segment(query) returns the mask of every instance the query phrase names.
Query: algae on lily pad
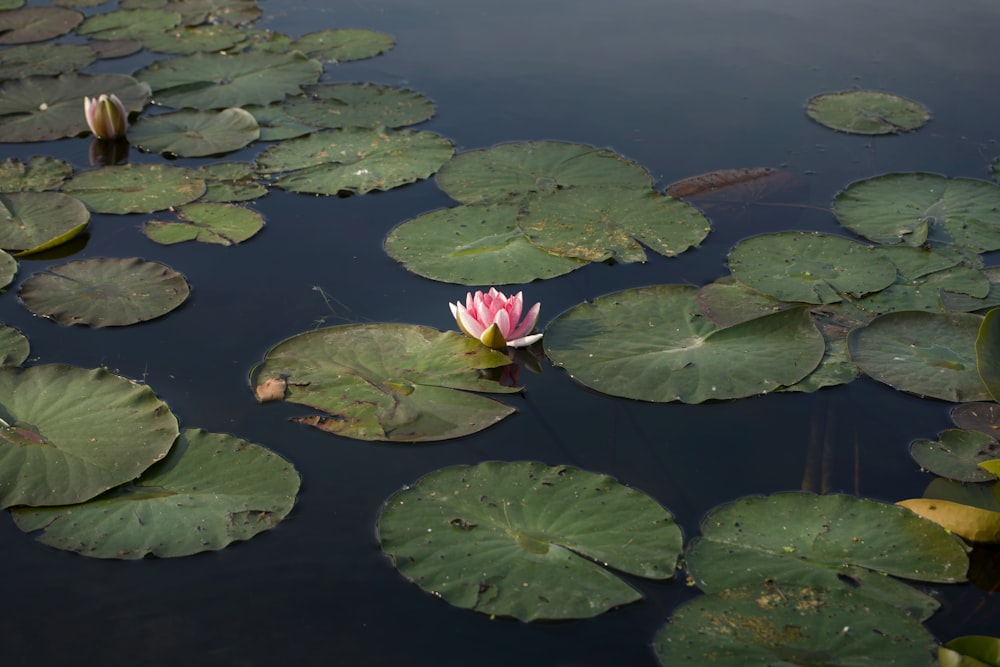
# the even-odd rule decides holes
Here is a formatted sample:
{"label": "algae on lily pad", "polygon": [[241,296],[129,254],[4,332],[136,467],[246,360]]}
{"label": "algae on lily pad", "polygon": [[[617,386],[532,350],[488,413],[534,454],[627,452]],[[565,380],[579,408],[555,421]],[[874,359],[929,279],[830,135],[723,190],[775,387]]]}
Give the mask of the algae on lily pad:
{"label": "algae on lily pad", "polygon": [[404,577],[453,605],[491,615],[515,617],[521,621],[587,618],[642,598],[642,594],[609,570],[658,580],[671,579],[682,544],[681,532],[669,512],[648,496],[605,475],[529,461],[511,462],[491,461],[472,466],[455,466],[435,471],[387,499],[378,520],[378,535],[381,547]]}
{"label": "algae on lily pad", "polygon": [[430,177],[451,158],[454,149],[450,140],[430,132],[406,130],[376,130],[364,128],[346,128],[322,131],[274,145],[257,158],[258,168],[262,173],[285,172],[274,184],[286,190],[303,193],[334,195],[344,191],[362,194],[375,190],[387,190]]}
{"label": "algae on lily pad", "polygon": [[965,313],[940,314],[915,311],[901,311],[879,316],[866,326],[853,330],[848,338],[851,360],[862,368],[865,373],[877,380],[902,391],[957,402],[988,400],[990,396],[977,371],[975,342],[983,317]]}
{"label": "algae on lily pad", "polygon": [[148,83],[152,89],[158,104],[177,108],[188,107],[196,109],[219,109],[256,104],[264,105],[281,100],[287,95],[299,94],[300,86],[316,83],[322,73],[322,64],[296,51],[286,54],[269,53],[263,50],[232,53],[199,53],[157,61],[134,73],[135,78]]}
{"label": "algae on lily pad", "polygon": [[0,324],[0,366],[19,366],[27,359],[30,351],[29,341],[22,333],[15,328]]}
{"label": "algae on lily pad", "polygon": [[1000,249],[1000,184],[968,178],[952,178],[926,173],[895,173],[853,183],[835,197],[833,211],[841,225],[876,243],[920,246],[928,242],[953,246],[978,253]]}
{"label": "algae on lily pad", "polygon": [[549,253],[530,243],[517,224],[518,207],[510,204],[469,204],[429,212],[404,222],[390,231],[384,242],[385,251],[412,272],[430,279],[472,286],[488,284],[497,285],[526,283],[538,279],[546,279],[565,274],[585,266],[587,262]]}
{"label": "algae on lily pad", "polygon": [[87,226],[90,215],[83,203],[74,197],[56,192],[29,192],[0,193],[0,248],[20,255],[38,252],[65,242],[81,233]]}
{"label": "algae on lily pad", "polygon": [[67,73],[56,77],[36,76],[4,82],[0,87],[0,142],[28,142],[45,141],[74,136],[87,132],[88,128],[83,110],[83,98],[103,94],[115,94],[129,112],[141,110],[149,100],[150,88],[129,76],[118,74],[95,74]]}
{"label": "algae on lily pad", "polygon": [[576,186],[613,186],[643,190],[651,188],[653,180],[644,168],[610,150],[587,145],[554,141],[505,143],[486,149],[465,152],[458,155],[442,168],[436,177],[437,184],[449,196],[462,203],[495,202],[511,198],[519,198],[532,193],[550,193]]}
{"label": "algae on lily pad", "polygon": [[617,292],[571,308],[551,322],[545,332],[545,352],[554,365],[565,368],[572,378],[598,392],[641,400],[659,402],[680,401],[689,403],[745,397],[765,393],[799,382],[819,365],[825,350],[824,339],[804,308],[793,308],[721,329],[698,308],[698,287],[682,285],[661,285]]}
{"label": "algae on lily pad", "polygon": [[310,57],[329,62],[345,62],[369,58],[386,52],[394,46],[394,40],[392,36],[366,29],[333,29],[308,33],[290,43],[290,48],[302,51]]}
{"label": "algae on lily pad", "polygon": [[0,367],[0,506],[25,505],[57,505],[83,502],[113,487],[133,479],[155,462],[164,457],[178,435],[177,420],[166,405],[146,386],[102,369],[83,369],[60,364],[50,364],[26,368]]}
{"label": "algae on lily pad", "polygon": [[378,323],[329,327],[300,334],[282,342],[268,351],[263,362],[252,371],[251,381],[262,401],[265,387],[280,386],[278,394],[285,400],[320,410],[324,413],[293,419],[297,422],[354,439],[401,442],[424,442],[458,437],[483,430],[515,412],[513,408],[473,392],[510,393],[520,390],[484,378],[481,371],[510,364],[510,358],[484,346],[479,341],[455,332],[441,332],[427,327],[399,324]]}
{"label": "algae on lily pad", "polygon": [[896,280],[897,268],[889,259],[874,252],[872,247],[844,237],[810,232],[781,232],[750,237],[738,243],[729,254],[729,266],[734,278],[756,290],[781,300],[818,304],[837,303],[846,297],[854,298],[886,288]]}
{"label": "algae on lily pad", "polygon": [[772,582],[733,588],[697,598],[678,607],[654,638],[654,652],[663,667],[708,666],[727,667],[804,665],[830,667],[935,667],[934,654],[937,642],[921,622],[903,613],[891,603],[876,602],[851,590],[806,586],[783,587]]}
{"label": "algae on lily pad", "polygon": [[42,531],[37,538],[42,544],[96,558],[139,559],[146,557],[176,557],[223,548],[234,541],[247,540],[281,522],[293,508],[301,479],[291,463],[263,447],[227,434],[210,433],[199,429],[185,429],[164,459],[134,480],[81,504],[36,508],[18,508],[11,511],[16,525],[24,532]]}
{"label": "algae on lily pad", "polygon": [[63,190],[84,202],[91,211],[102,213],[122,214],[131,213],[149,213],[183,205],[198,199],[206,190],[205,181],[192,170],[161,164],[126,164],[115,166],[109,166],[78,173],[64,185]]}
{"label": "algae on lily pad", "polygon": [[50,267],[44,272],[34,274],[22,283],[19,294],[24,305],[35,314],[52,319],[64,325],[82,324],[96,327],[129,325],[159,317],[175,309],[185,301],[189,293],[188,284],[182,275],[162,264],[137,258],[92,258]]}
{"label": "algae on lily pad", "polygon": [[852,134],[875,135],[893,134],[913,131],[924,125],[930,118],[930,112],[919,103],[894,94],[871,90],[853,90],[816,95],[808,101],[807,114],[817,122],[832,129]]}
{"label": "algae on lily pad", "polygon": [[605,261],[611,259],[624,263],[645,261],[646,255],[642,245],[661,255],[672,257],[700,244],[710,231],[710,223],[698,209],[683,201],[659,194],[651,189],[614,186],[579,186],[544,195],[534,195],[523,199],[518,225],[528,239],[543,250],[560,256],[589,261]]}
{"label": "algae on lily pad", "polygon": [[256,120],[249,112],[239,108],[230,108],[217,111],[184,110],[152,116],[139,120],[128,129],[127,137],[130,143],[151,152],[163,153],[183,157],[199,157],[226,153],[243,148],[259,138],[260,129]]}
{"label": "algae on lily pad", "polygon": [[378,128],[396,128],[420,123],[434,115],[434,103],[423,95],[412,90],[369,83],[340,83],[336,84],[318,84],[303,87],[303,95],[286,99],[280,106],[292,117],[311,126],[328,129],[353,127]]}
{"label": "algae on lily pad", "polygon": [[187,241],[196,241],[227,246],[236,244],[251,238],[262,228],[264,223],[260,214],[249,209],[231,204],[213,203],[195,203],[180,207],[176,212],[179,220],[164,220],[158,219],[147,221],[142,228],[145,235],[155,242],[163,244],[171,244]]}
{"label": "algae on lily pad", "polygon": [[911,442],[909,452],[920,467],[942,477],[964,482],[981,482],[995,480],[996,476],[979,466],[982,462],[1000,458],[1000,443],[989,435],[975,430],[949,429],[940,433],[937,441],[922,439]]}

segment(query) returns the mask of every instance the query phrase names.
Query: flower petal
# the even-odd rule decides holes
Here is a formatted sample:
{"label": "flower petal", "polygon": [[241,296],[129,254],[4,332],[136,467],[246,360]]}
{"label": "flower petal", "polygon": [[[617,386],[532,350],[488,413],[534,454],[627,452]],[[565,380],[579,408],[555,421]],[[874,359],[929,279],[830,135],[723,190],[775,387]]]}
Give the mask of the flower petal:
{"label": "flower petal", "polygon": [[537,324],[540,308],[540,303],[536,303],[532,307],[525,315],[523,320],[520,323],[509,335],[512,338],[520,338],[531,332]]}
{"label": "flower petal", "polygon": [[507,342],[507,346],[514,348],[528,347],[538,341],[543,337],[543,333],[538,333],[512,340]]}
{"label": "flower petal", "polygon": [[454,310],[457,311],[456,320],[461,330],[467,335],[474,338],[480,338],[484,330],[484,326],[477,321],[469,312],[466,308],[459,303],[456,302]]}

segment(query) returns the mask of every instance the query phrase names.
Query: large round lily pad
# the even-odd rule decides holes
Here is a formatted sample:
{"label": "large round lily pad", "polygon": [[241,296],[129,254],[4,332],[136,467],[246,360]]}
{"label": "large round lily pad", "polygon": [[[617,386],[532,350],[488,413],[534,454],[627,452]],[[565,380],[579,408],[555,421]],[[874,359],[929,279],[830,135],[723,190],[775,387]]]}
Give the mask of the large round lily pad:
{"label": "large round lily pad", "polygon": [[83,324],[96,327],[129,325],[159,317],[176,308],[185,301],[189,293],[189,287],[183,276],[165,265],[136,258],[95,258],[75,261],[50,268],[42,273],[37,273],[25,280],[20,289],[20,298],[32,313],[52,319],[64,325]]}
{"label": "large round lily pad", "polygon": [[137,559],[148,556],[173,557],[220,549],[237,540],[246,540],[280,523],[292,509],[300,484],[299,475],[288,461],[259,445],[249,443],[232,435],[211,433],[198,429],[184,430],[166,458],[151,467],[135,480],[82,504],[40,508],[17,508],[12,513],[15,523],[24,532],[42,531],[37,540],[50,546],[98,558]]}
{"label": "large round lily pad", "polygon": [[940,433],[937,441],[922,439],[916,440],[910,444],[910,454],[921,467],[939,476],[964,482],[981,482],[995,480],[996,476],[979,466],[982,462],[1000,458],[1000,443],[989,435],[976,430],[949,429]]}
{"label": "large round lily pad", "polygon": [[664,256],[674,256],[700,244],[710,231],[710,223],[697,208],[681,200],[661,195],[650,189],[613,186],[582,186],[525,198],[518,223],[527,238],[545,251],[558,255],[588,261],[642,262],[647,258],[641,244]]}
{"label": "large round lily pad", "polygon": [[156,461],[164,457],[178,435],[177,421],[169,409],[148,387],[101,369],[89,370],[58,364],[22,368],[0,367],[0,471],[0,506],[25,505],[56,505],[82,502],[134,478]]}
{"label": "large round lily pad", "polygon": [[429,119],[434,113],[434,105],[432,101],[420,93],[410,90],[368,83],[360,84],[343,83],[339,84],[319,84],[304,87],[302,96],[287,99],[280,105],[290,116],[309,125],[327,129],[355,127],[377,128],[381,127],[396,128],[419,123]]}
{"label": "large round lily pad", "polygon": [[942,314],[911,311],[902,311],[879,316],[866,326],[853,330],[848,338],[851,360],[862,368],[866,374],[901,391],[957,402],[987,400],[991,398],[977,371],[975,342],[983,317],[965,313]]}
{"label": "large round lily pad", "polygon": [[671,579],[681,545],[681,533],[670,513],[646,495],[619,483],[610,476],[532,462],[487,462],[472,466],[455,466],[434,472],[387,499],[378,521],[380,545],[402,574],[425,590],[457,606],[492,615],[509,616],[522,620],[585,618],[642,598],[642,594],[605,568],[652,579]]}
{"label": "large round lily pad", "polygon": [[120,9],[88,16],[76,32],[92,39],[105,40],[118,40],[133,39],[142,40],[145,35],[159,34],[176,26],[181,22],[181,14],[166,9],[148,8],[137,8],[135,9]]}
{"label": "large round lily pad", "polygon": [[11,45],[45,41],[66,34],[81,23],[85,17],[79,12],[68,8],[50,7],[27,7],[0,12],[0,45]]}
{"label": "large round lily pad", "polygon": [[933,657],[937,642],[920,622],[887,603],[877,603],[850,590],[806,586],[784,587],[771,584],[740,587],[697,598],[677,608],[655,637],[654,648],[657,658],[664,667],[704,666],[743,667],[750,665],[848,667],[932,667],[937,664]]}
{"label": "large round lily pad", "polygon": [[650,189],[653,180],[644,168],[610,150],[587,145],[552,141],[537,142],[518,142],[502,144],[486,149],[462,153],[449,162],[436,177],[439,187],[454,199],[464,203],[484,201],[499,201],[532,193],[549,193],[574,186],[615,186],[640,189]]}
{"label": "large round lily pad", "polygon": [[183,110],[171,113],[155,115],[138,121],[128,129],[127,137],[130,143],[151,152],[164,153],[182,157],[199,157],[226,153],[243,148],[259,138],[260,129],[256,120],[249,112],[239,108],[229,108],[218,111]]}
{"label": "large round lily pad", "polygon": [[458,437],[482,430],[515,412],[511,407],[472,392],[510,393],[519,389],[506,387],[482,377],[481,370],[509,365],[509,357],[485,347],[476,340],[460,334],[411,325],[377,323],[331,327],[300,334],[274,346],[251,376],[260,401],[279,398],[321,410],[326,413],[294,419],[325,431],[357,439],[403,442],[431,441]]}
{"label": "large round lily pad", "polygon": [[68,195],[55,192],[13,192],[0,195],[0,248],[20,254],[34,253],[59,245],[79,234],[86,228],[90,215],[82,201]]}
{"label": "large round lily pad", "polygon": [[720,329],[697,307],[698,287],[679,285],[662,285],[618,292],[575,307],[557,317],[545,330],[545,352],[554,364],[565,368],[574,379],[602,393],[649,401],[681,401],[689,403],[744,397],[768,392],[800,381],[818,366],[824,354],[825,342],[806,310],[797,307]]}
{"label": "large round lily pad", "polygon": [[549,253],[530,243],[517,224],[518,207],[510,204],[469,204],[430,212],[404,222],[390,231],[384,243],[386,252],[412,272],[431,279],[471,286],[517,284],[559,276],[585,266],[587,262]]}
{"label": "large round lily pad", "polygon": [[310,57],[329,62],[346,62],[373,57],[389,50],[394,46],[394,38],[390,35],[365,29],[332,29],[309,33],[293,41],[288,47],[302,51]]}
{"label": "large round lily pad", "polygon": [[219,109],[256,104],[265,105],[299,93],[300,86],[317,82],[323,70],[322,64],[296,51],[286,54],[271,53],[264,51],[249,51],[232,54],[214,53],[199,53],[158,61],[134,73],[135,78],[149,84],[155,94],[156,103],[177,108]]}
{"label": "large round lily pad", "polygon": [[93,74],[67,73],[57,77],[35,76],[5,82],[0,88],[0,142],[26,142],[45,141],[74,136],[87,132],[88,128],[83,110],[83,98],[96,96],[103,93],[116,95],[129,112],[141,110],[149,100],[150,88],[129,76],[118,74]]}
{"label": "large round lily pad", "polygon": [[318,132],[272,146],[258,158],[258,169],[263,172],[289,172],[276,181],[277,187],[296,192],[332,195],[347,191],[361,194],[374,190],[387,190],[431,176],[451,157],[454,149],[450,140],[433,133],[407,130],[384,131],[361,128],[346,128]]}
{"label": "large round lily pad", "polygon": [[751,237],[738,243],[729,255],[729,267],[734,277],[752,288],[781,300],[820,304],[840,302],[845,296],[857,297],[886,288],[896,280],[897,267],[887,258],[874,252],[872,247],[839,236],[802,232],[782,232]]}
{"label": "large round lily pad", "polygon": [[128,164],[117,166],[109,166],[78,173],[64,185],[63,190],[84,202],[90,210],[100,213],[124,214],[129,213],[148,213],[186,204],[200,197],[206,190],[206,182],[197,173],[187,169],[161,164]]}
{"label": "large round lily pad", "polygon": [[952,178],[926,173],[900,173],[885,175],[854,183],[836,196],[833,209],[840,223],[849,229],[877,243],[919,246],[927,242],[947,244],[978,252],[1000,249],[1000,184],[965,178]]}
{"label": "large round lily pad", "polygon": [[871,90],[853,90],[817,95],[808,101],[807,114],[819,123],[829,128],[853,134],[878,135],[913,131],[925,124],[930,119],[930,112],[919,103],[894,94]]}

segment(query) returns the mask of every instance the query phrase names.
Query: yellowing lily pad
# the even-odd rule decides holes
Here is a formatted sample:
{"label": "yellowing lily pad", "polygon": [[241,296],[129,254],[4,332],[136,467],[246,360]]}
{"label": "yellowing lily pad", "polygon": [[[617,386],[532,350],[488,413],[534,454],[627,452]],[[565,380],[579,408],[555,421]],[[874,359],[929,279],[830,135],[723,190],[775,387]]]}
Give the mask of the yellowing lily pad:
{"label": "yellowing lily pad", "polygon": [[13,192],[0,195],[0,248],[22,255],[41,251],[63,243],[81,233],[87,226],[90,215],[83,203],[75,198],[58,192]]}
{"label": "yellowing lily pad", "polygon": [[451,604],[490,615],[509,616],[522,620],[586,618],[642,598],[640,593],[609,570],[660,580],[671,578],[681,546],[681,533],[671,514],[651,498],[606,476],[563,466],[550,467],[538,462],[487,462],[472,466],[456,466],[436,471],[387,499],[377,523],[381,547],[404,577]]}

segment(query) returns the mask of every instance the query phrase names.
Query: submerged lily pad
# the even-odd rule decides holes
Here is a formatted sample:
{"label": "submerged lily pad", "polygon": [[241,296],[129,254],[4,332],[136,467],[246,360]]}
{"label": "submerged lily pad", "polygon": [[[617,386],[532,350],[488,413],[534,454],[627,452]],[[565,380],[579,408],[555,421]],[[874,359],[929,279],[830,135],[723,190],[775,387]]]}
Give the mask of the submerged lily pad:
{"label": "submerged lily pad", "polygon": [[27,359],[30,351],[29,341],[22,333],[15,328],[0,324],[0,366],[19,366]]}
{"label": "submerged lily pad", "polygon": [[236,205],[211,203],[196,203],[179,208],[177,214],[181,220],[150,220],[145,223],[143,231],[151,240],[163,244],[171,244],[186,241],[196,241],[228,246],[247,240],[257,233],[264,225],[262,217],[256,212]]}
{"label": "submerged lily pad", "polygon": [[642,594],[605,568],[652,579],[671,579],[682,541],[681,533],[670,513],[652,499],[606,475],[528,461],[524,462],[487,462],[472,466],[456,466],[436,471],[387,499],[377,523],[381,547],[404,577],[451,604],[491,615],[508,616],[523,620],[586,618],[642,598]]}
{"label": "submerged lily pad", "polygon": [[84,202],[90,210],[100,213],[124,214],[129,213],[148,213],[186,204],[200,197],[206,190],[206,182],[190,170],[161,164],[127,164],[118,166],[108,166],[78,173],[64,185],[63,190]]}
{"label": "submerged lily pad", "polygon": [[996,479],[995,475],[979,467],[979,463],[1000,457],[1000,444],[992,437],[982,432],[959,429],[950,429],[940,433],[938,441],[922,439],[912,442],[910,446],[910,454],[921,467],[939,476],[965,482],[982,482]]}
{"label": "submerged lily pad", "polygon": [[148,387],[101,369],[89,370],[58,364],[20,368],[0,367],[0,495],[0,506],[25,505],[56,505],[82,502],[134,478],[156,461],[164,457],[178,435],[177,421],[169,409]]}
{"label": "submerged lily pad", "polygon": [[129,325],[159,317],[176,308],[185,301],[189,293],[189,287],[183,276],[163,264],[134,258],[96,258],[73,261],[62,265],[50,267],[46,272],[34,274],[21,285],[19,296],[27,308],[37,315],[44,316],[65,325],[82,324],[96,327]]}
{"label": "submerged lily pad", "polygon": [[0,195],[0,248],[20,254],[35,253],[63,243],[81,233],[88,225],[89,213],[83,203],[75,198],[58,192],[12,192]]}
{"label": "submerged lily pad", "polygon": [[697,598],[678,607],[655,637],[654,648],[657,658],[664,667],[698,666],[743,667],[750,665],[808,665],[828,667],[934,667],[935,638],[917,619],[906,616],[890,603],[877,603],[852,591],[811,586],[781,587],[773,583],[735,588]]}
{"label": "submerged lily pad", "polygon": [[1000,405],[994,402],[974,402],[955,406],[950,412],[951,419],[957,427],[967,430],[976,430],[996,438],[1000,433]]}
{"label": "submerged lily pad", "polygon": [[817,122],[829,128],[848,133],[870,135],[892,134],[914,131],[930,120],[930,112],[919,103],[894,94],[871,90],[853,90],[818,95],[810,99],[807,108],[808,115]]}
{"label": "submerged lily pad", "polygon": [[360,128],[346,128],[321,131],[272,146],[258,158],[258,169],[263,172],[289,172],[278,179],[274,184],[286,190],[303,193],[335,195],[341,192],[366,193],[373,190],[387,190],[431,176],[452,156],[454,149],[450,140],[433,133],[407,130],[383,131]]}
{"label": "submerged lily pad", "polygon": [[188,107],[196,109],[220,109],[254,104],[265,105],[299,93],[300,86],[317,82],[323,70],[322,64],[296,51],[288,54],[279,54],[262,51],[249,51],[232,54],[216,53],[199,53],[158,61],[134,73],[135,78],[150,84],[158,104],[177,108]]}
{"label": "submerged lily pad", "polygon": [[734,277],[752,288],[781,300],[818,304],[836,303],[846,297],[857,297],[886,288],[896,280],[897,268],[889,259],[874,252],[872,247],[839,236],[804,232],[782,232],[751,237],[738,243],[729,255],[729,267]]}
{"label": "submerged lily pad", "polygon": [[435,177],[439,187],[452,198],[463,203],[496,202],[533,193],[551,193],[574,186],[615,186],[645,190],[651,187],[652,179],[645,169],[610,150],[587,145],[552,141],[504,143],[487,149],[465,152],[452,159]]}
{"label": "submerged lily pad", "polygon": [[518,218],[519,227],[531,242],[550,253],[579,260],[594,261],[643,262],[647,255],[639,243],[657,253],[670,258],[700,244],[710,231],[710,223],[698,209],[688,203],[659,194],[649,188],[580,186],[544,195],[535,195],[522,200],[523,209]]}
{"label": "submerged lily pad", "polygon": [[198,157],[226,153],[243,148],[259,138],[260,129],[255,118],[248,112],[239,108],[230,108],[217,111],[184,110],[152,116],[140,120],[128,129],[127,137],[130,143],[151,152],[166,153],[182,157]]}
{"label": "submerged lily pad", "polygon": [[412,90],[368,83],[360,84],[342,83],[338,84],[320,84],[303,87],[304,96],[286,99],[280,106],[292,117],[311,126],[328,129],[354,127],[377,128],[395,128],[420,123],[434,115],[434,104],[430,99]]}
{"label": "submerged lily pad", "polygon": [[518,206],[506,204],[471,204],[432,211],[402,223],[390,231],[384,243],[386,252],[412,272],[430,279],[472,286],[488,284],[494,285],[517,284],[559,276],[585,266],[586,262],[545,252],[529,241],[517,225]]}
{"label": "submerged lily pad", "polygon": [[0,89],[0,142],[26,142],[45,141],[74,136],[87,132],[88,128],[83,110],[83,98],[104,93],[115,94],[129,112],[141,110],[149,100],[150,88],[127,75],[67,73],[57,77],[37,76],[4,82]]}
{"label": "submerged lily pad", "polygon": [[854,183],[837,195],[833,209],[841,225],[877,243],[920,246],[928,242],[956,246],[976,253],[1000,249],[1000,185],[968,178],[947,178],[939,175],[923,173],[900,173],[885,175]]}
{"label": "submerged lily pad", "polygon": [[365,29],[335,29],[308,33],[290,43],[290,48],[300,50],[312,58],[330,62],[346,62],[373,57],[389,50],[394,46],[394,39],[390,35]]}
{"label": "submerged lily pad", "polygon": [[991,397],[978,373],[976,364],[975,341],[983,318],[975,314],[957,313],[941,314],[910,311],[902,311],[879,316],[866,326],[853,330],[848,338],[851,358],[868,375],[899,390],[956,402],[987,400]]}
{"label": "submerged lily pad", "polygon": [[42,531],[38,538],[43,544],[97,558],[137,559],[149,556],[176,557],[222,548],[237,540],[246,540],[280,523],[292,509],[300,484],[299,475],[288,461],[265,448],[226,434],[216,434],[197,429],[186,429],[163,460],[149,468],[137,479],[82,504],[40,508],[17,508],[12,513],[15,523],[24,532]]}
{"label": "submerged lily pad", "polygon": [[698,288],[684,285],[661,285],[618,292],[575,307],[558,316],[545,330],[545,350],[552,363],[566,369],[574,379],[593,389],[611,395],[656,402],[681,401],[688,403],[744,397],[763,393],[797,383],[818,366],[825,352],[824,339],[803,307],[786,310],[724,328],[717,327],[697,306]]}
{"label": "submerged lily pad", "polygon": [[367,324],[331,327],[300,334],[274,346],[252,373],[252,383],[258,388],[279,383],[284,400],[323,410],[325,414],[294,419],[325,431],[357,439],[402,442],[416,442],[442,440],[478,432],[515,412],[511,407],[472,392],[511,393],[519,390],[483,378],[480,371],[509,364],[511,359],[466,336],[413,325],[390,324]]}

